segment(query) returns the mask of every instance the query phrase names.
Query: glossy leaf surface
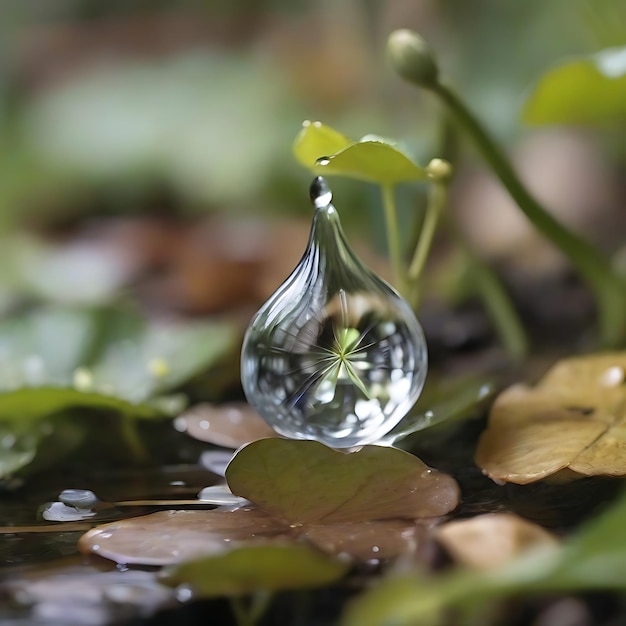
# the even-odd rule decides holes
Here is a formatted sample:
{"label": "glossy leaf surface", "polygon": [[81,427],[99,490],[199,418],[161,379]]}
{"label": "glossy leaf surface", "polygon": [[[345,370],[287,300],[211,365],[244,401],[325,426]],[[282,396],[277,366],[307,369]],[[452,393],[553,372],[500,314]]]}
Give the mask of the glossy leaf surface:
{"label": "glossy leaf surface", "polygon": [[606,49],[590,56],[567,61],[549,71],[540,78],[524,107],[523,120],[531,124],[570,124],[609,127],[622,125],[626,119],[626,47]]}
{"label": "glossy leaf surface", "polygon": [[418,165],[406,154],[391,143],[368,135],[359,141],[352,141],[331,128],[317,122],[305,126],[295,140],[294,151],[296,158],[305,166],[322,175],[340,175],[382,185],[394,185],[399,183],[426,180],[428,176],[426,170]]}

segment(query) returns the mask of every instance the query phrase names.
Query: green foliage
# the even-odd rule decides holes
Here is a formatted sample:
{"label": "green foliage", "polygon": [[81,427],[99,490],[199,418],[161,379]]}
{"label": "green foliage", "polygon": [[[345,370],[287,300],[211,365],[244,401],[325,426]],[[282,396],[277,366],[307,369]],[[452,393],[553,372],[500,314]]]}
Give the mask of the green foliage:
{"label": "green foliage", "polygon": [[347,562],[330,557],[315,549],[301,544],[243,546],[223,554],[219,554],[185,562],[165,572],[162,581],[169,585],[189,585],[199,597],[209,597],[247,594],[260,591],[274,591],[314,587],[330,584],[345,574],[349,566]]}
{"label": "green foliage", "polygon": [[[293,151],[299,162],[316,173],[344,176],[377,184],[381,187],[390,259],[396,288],[417,308],[421,297],[421,280],[436,230],[444,212],[447,198],[447,187],[452,174],[451,164],[441,159],[432,159],[426,168],[420,166],[388,140],[369,135],[356,142],[320,122],[305,122],[294,143]],[[518,360],[526,356],[527,346],[525,333],[515,311],[498,279],[468,246],[456,230],[452,228],[466,254],[468,269],[472,272],[477,291],[483,298],[506,347],[513,358]],[[409,264],[404,263],[404,254],[400,247],[400,237],[395,202],[394,187],[402,182],[431,182],[429,197],[418,241]]]}
{"label": "green foliage", "polygon": [[416,574],[387,579],[381,585],[359,598],[348,608],[343,621],[344,626],[381,626],[389,624],[396,626],[419,624],[429,625],[442,624],[443,617],[453,608],[461,613],[484,609],[489,603],[509,596],[532,593],[571,592],[594,589],[603,590],[624,590],[626,586],[626,541],[623,530],[623,521],[626,515],[626,498],[624,494],[616,504],[562,546],[530,552],[499,568],[483,572],[470,572],[459,569],[427,580]]}
{"label": "green foliage", "polygon": [[449,425],[478,414],[493,397],[496,392],[496,384],[492,381],[481,378],[461,378],[434,384],[430,376],[420,397],[413,410],[383,439],[392,444],[396,444],[406,438],[428,428],[440,425]]}
{"label": "green foliage", "polygon": [[[460,129],[472,140],[488,165],[535,228],[550,240],[560,249],[588,284],[595,296],[598,311],[600,338],[605,348],[623,345],[626,340],[626,283],[615,272],[608,261],[599,250],[559,222],[528,190],[522,182],[504,152],[484,126],[455,91],[442,81],[420,84],[436,96]],[[623,63],[621,56],[616,57],[608,56],[608,73],[621,74]],[[405,66],[400,74],[406,79],[408,73]],[[393,42],[397,32],[390,35],[389,41]],[[418,40],[420,35],[414,34]]]}
{"label": "green foliage", "polygon": [[388,141],[368,134],[358,141],[352,141],[328,126],[316,122],[305,124],[295,141],[293,150],[296,157],[304,166],[319,174],[344,176],[381,185],[395,185],[399,183],[428,180],[427,170],[416,164],[411,158]]}
{"label": "green foliage", "polygon": [[285,112],[287,99],[285,83],[277,70],[267,66],[261,58],[245,61],[233,55],[213,54],[206,51],[190,51],[163,59],[105,65],[58,84],[24,105],[20,122],[24,144],[44,170],[60,177],[72,176],[74,186],[115,183],[120,189],[135,189],[161,181],[187,200],[223,202],[250,198],[266,185],[286,137],[280,130],[286,133]]}
{"label": "green foliage", "polygon": [[[226,323],[205,322],[182,324],[147,323],[130,314],[52,308],[0,322],[0,424],[7,433],[2,441],[11,444],[0,446],[0,478],[30,463],[54,429],[49,420],[80,408],[87,416],[94,412],[112,413],[131,418],[152,418],[166,415],[160,396],[170,392],[197,373],[205,369],[233,347],[236,332]],[[45,428],[40,422],[47,419]]]}
{"label": "green foliage", "polygon": [[605,49],[595,54],[564,62],[544,74],[538,81],[524,106],[523,117],[525,122],[536,125],[555,124],[570,124],[620,128],[626,121],[626,47]]}

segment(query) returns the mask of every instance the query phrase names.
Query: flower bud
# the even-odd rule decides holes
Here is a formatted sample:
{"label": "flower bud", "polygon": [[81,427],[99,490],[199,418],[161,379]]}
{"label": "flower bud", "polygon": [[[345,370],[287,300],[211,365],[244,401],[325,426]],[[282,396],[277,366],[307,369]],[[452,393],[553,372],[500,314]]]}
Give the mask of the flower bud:
{"label": "flower bud", "polygon": [[452,166],[448,161],[438,158],[434,158],[429,163],[426,169],[428,174],[429,178],[440,181],[447,181],[452,176]]}
{"label": "flower bud", "polygon": [[406,29],[402,29],[393,32],[388,39],[388,52],[392,65],[399,75],[409,82],[425,88],[431,88],[437,85],[439,72],[432,50],[423,38],[413,31]]}

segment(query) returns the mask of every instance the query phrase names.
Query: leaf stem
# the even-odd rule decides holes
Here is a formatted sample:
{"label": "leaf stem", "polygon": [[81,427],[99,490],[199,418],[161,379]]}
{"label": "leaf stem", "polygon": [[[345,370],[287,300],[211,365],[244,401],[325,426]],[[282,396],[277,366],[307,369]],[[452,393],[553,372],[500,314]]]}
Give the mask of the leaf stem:
{"label": "leaf stem", "polygon": [[466,259],[468,272],[475,290],[481,297],[489,315],[509,355],[517,361],[522,361],[528,353],[528,342],[525,330],[509,297],[500,280],[493,271],[471,248],[461,233],[455,232],[456,239]]}
{"label": "leaf stem", "polygon": [[429,191],[428,200],[424,219],[412,260],[407,273],[409,286],[411,293],[411,301],[415,309],[418,307],[421,295],[419,289],[419,282],[423,272],[431,247],[439,220],[445,206],[447,198],[447,184],[443,181],[436,180],[432,184]]}
{"label": "leaf stem", "polygon": [[394,186],[390,184],[382,184],[381,188],[384,211],[387,236],[388,251],[392,268],[394,285],[402,295],[406,288],[404,271],[400,247],[398,221]]}
{"label": "leaf stem", "polygon": [[597,302],[601,340],[604,345],[613,346],[623,343],[626,333],[626,282],[622,281],[613,271],[608,261],[589,243],[566,228],[547,211],[528,191],[522,183],[501,149],[489,135],[480,123],[456,94],[448,86],[439,83],[429,87],[446,106],[456,121],[472,139],[486,161],[524,213],[538,230],[557,245],[568,258],[593,291]]}
{"label": "leaf stem", "polygon": [[149,454],[140,437],[137,425],[137,420],[133,417],[127,414],[123,414],[119,416],[120,422],[120,433],[123,441],[138,463],[146,463],[149,459]]}
{"label": "leaf stem", "polygon": [[255,626],[261,618],[267,609],[272,598],[272,593],[264,590],[257,590],[248,598],[241,596],[234,596],[230,598],[230,605],[236,620],[237,626]]}

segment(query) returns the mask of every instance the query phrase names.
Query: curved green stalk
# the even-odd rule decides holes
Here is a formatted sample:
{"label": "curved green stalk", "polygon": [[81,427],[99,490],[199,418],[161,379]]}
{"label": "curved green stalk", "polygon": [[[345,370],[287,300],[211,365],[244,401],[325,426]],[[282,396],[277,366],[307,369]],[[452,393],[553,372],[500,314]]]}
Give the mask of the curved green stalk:
{"label": "curved green stalk", "polygon": [[121,438],[124,443],[133,456],[135,461],[139,463],[145,463],[149,461],[149,454],[139,434],[137,420],[128,414],[124,414],[119,416],[120,422],[120,432]]}
{"label": "curved green stalk", "polygon": [[256,626],[266,611],[272,598],[272,593],[261,590],[253,592],[250,597],[238,596],[234,596],[230,598],[230,602],[231,608],[236,619],[237,626]]}
{"label": "curved green stalk", "polygon": [[382,184],[381,189],[384,209],[388,248],[393,275],[394,285],[400,293],[404,294],[406,286],[405,277],[400,247],[398,223],[394,189],[393,185],[387,184]]}
{"label": "curved green stalk", "polygon": [[626,284],[613,271],[608,261],[589,243],[566,228],[547,211],[528,191],[522,183],[503,152],[461,100],[450,88],[440,83],[428,86],[448,108],[454,119],[472,139],[486,161],[532,224],[561,249],[593,291],[597,302],[601,340],[604,345],[614,346],[623,342],[626,337]]}
{"label": "curved green stalk", "polygon": [[456,233],[457,239],[466,259],[468,266],[467,270],[473,283],[475,291],[480,295],[490,317],[505,348],[511,357],[519,361],[523,360],[528,353],[528,342],[525,330],[507,293],[499,279],[493,271],[471,248],[460,233]]}
{"label": "curved green stalk", "polygon": [[434,181],[431,186],[424,219],[412,260],[409,267],[407,274],[411,299],[414,308],[418,308],[420,296],[419,282],[429,254],[439,220],[447,199],[447,186],[445,182],[441,181]]}

